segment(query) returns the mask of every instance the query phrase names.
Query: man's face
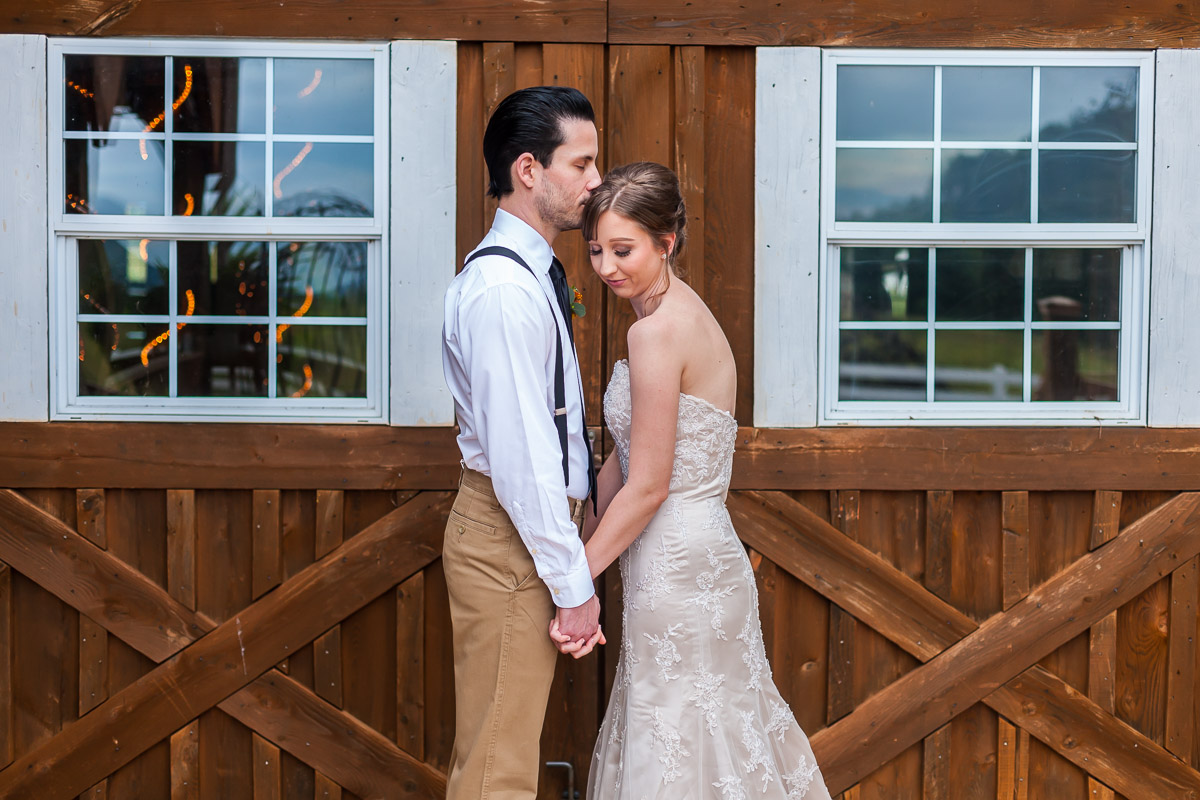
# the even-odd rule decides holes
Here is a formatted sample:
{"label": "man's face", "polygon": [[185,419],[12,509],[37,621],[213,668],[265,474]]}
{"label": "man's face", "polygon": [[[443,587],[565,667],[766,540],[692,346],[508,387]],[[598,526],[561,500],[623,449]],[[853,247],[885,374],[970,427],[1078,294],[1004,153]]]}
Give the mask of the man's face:
{"label": "man's face", "polygon": [[583,206],[593,190],[600,184],[601,178],[596,165],[598,149],[598,135],[593,122],[575,119],[563,122],[564,142],[553,152],[549,166],[542,167],[540,180],[535,185],[534,201],[538,212],[542,219],[560,231],[578,229],[581,225]]}

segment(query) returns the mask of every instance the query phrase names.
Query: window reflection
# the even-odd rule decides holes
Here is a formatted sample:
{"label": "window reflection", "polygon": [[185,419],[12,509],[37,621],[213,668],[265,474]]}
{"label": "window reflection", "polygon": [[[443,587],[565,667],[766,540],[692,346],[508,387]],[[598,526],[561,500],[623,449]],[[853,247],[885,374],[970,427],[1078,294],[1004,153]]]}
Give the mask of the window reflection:
{"label": "window reflection", "polygon": [[84,239],[78,241],[79,314],[165,314],[169,313],[168,300],[168,284],[169,242],[156,240],[95,240]]}
{"label": "window reflection", "polygon": [[934,401],[1020,401],[1023,395],[1023,332],[1018,330],[942,330],[935,333]]}
{"label": "window reflection", "polygon": [[224,58],[200,57],[174,59],[174,130],[181,133],[265,133],[266,109],[266,58]]}
{"label": "window reflection", "polygon": [[841,251],[841,318],[845,320],[864,321],[871,320],[923,320],[927,318],[928,296],[928,250],[923,248],[885,248],[843,247]]}
{"label": "window reflection", "polygon": [[84,396],[167,396],[169,388],[169,358],[164,348],[153,349],[152,342],[166,334],[166,324],[141,324],[122,322],[81,322],[78,327],[79,393]]}
{"label": "window reflection", "polygon": [[361,326],[293,325],[282,329],[277,336],[277,357],[278,395],[282,397],[366,397],[366,327]]}
{"label": "window reflection", "polygon": [[164,142],[160,140],[98,140],[69,140],[65,142],[65,183],[64,212],[72,214],[162,215],[164,206]]}
{"label": "window reflection", "polygon": [[846,401],[926,401],[927,365],[926,361],[927,335],[924,330],[841,330],[839,346],[839,399]]}
{"label": "window reflection", "polygon": [[1032,344],[1033,401],[1118,401],[1119,347],[1119,330],[1034,330]]}
{"label": "window reflection", "polygon": [[164,59],[160,57],[105,55],[67,55],[64,59],[65,130],[74,131],[118,131],[122,132],[161,131],[165,98]]}
{"label": "window reflection", "polygon": [[178,356],[179,360],[178,390],[179,396],[226,397],[266,397],[268,393],[268,346],[266,325],[217,325],[192,323],[179,330]]}

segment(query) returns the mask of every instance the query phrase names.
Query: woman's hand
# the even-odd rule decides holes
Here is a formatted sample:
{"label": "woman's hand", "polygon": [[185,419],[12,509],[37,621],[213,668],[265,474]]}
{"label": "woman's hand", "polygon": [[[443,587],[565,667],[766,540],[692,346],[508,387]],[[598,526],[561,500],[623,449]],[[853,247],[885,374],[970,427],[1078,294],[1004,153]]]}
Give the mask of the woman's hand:
{"label": "woman's hand", "polygon": [[560,631],[557,617],[552,619],[549,628],[549,636],[561,654],[570,654],[576,659],[581,658],[591,652],[597,644],[604,645],[606,641],[601,627],[597,626],[595,633],[586,641],[572,641],[570,637]]}

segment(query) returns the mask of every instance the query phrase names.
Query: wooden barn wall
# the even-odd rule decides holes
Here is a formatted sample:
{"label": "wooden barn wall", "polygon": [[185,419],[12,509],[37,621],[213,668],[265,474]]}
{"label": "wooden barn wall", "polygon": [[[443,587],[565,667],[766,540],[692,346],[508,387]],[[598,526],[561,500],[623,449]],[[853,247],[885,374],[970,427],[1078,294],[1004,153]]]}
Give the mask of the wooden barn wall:
{"label": "wooden barn wall", "polygon": [[[219,800],[441,797],[453,733],[452,659],[439,537],[458,471],[453,431],[343,426],[0,423],[0,797]],[[973,429],[743,430],[739,436],[730,509],[755,566],[766,642],[776,682],[804,726],[842,799],[988,800],[1193,797],[1200,793],[1200,699],[1196,694],[1200,538],[1200,432],[1183,430]],[[729,333],[739,364],[738,415],[749,420],[752,401],[754,53],[749,44],[1146,47],[1200,45],[1195,6],[1170,3],[913,7],[841,4],[576,2],[563,11],[540,2],[494,3],[290,3],[284,15],[254,3],[79,0],[38,5],[2,0],[0,30],[25,33],[459,38],[459,256],[475,243],[491,218],[478,146],[487,113],[510,90],[539,82],[578,85],[597,106],[602,166],[653,158],[679,170],[691,211],[688,277]],[[563,662],[552,693],[542,755],[575,763],[580,789],[617,655],[611,645],[595,658]],[[592,409],[622,348],[628,312],[606,298],[577,237],[568,233],[558,250],[589,306],[578,339]],[[619,580],[612,574],[602,584],[610,641],[619,641]],[[547,769],[541,797],[562,797],[566,773]]]}
{"label": "wooden barn wall", "polygon": [[786,3],[775,0],[581,0],[553,3],[531,0],[361,0],[351,5],[323,0],[290,0],[283,12],[276,3],[217,0],[55,0],[33,3],[24,0],[1,0],[0,32],[65,35],[304,37],[380,40],[406,38],[541,42],[680,45],[803,45],[824,46],[1117,48],[1196,47],[1200,42],[1200,10],[1195,3],[1166,0],[1099,0],[1089,3],[1047,3],[1036,0],[1010,0],[1004,3],[958,2],[951,0],[798,0]]}

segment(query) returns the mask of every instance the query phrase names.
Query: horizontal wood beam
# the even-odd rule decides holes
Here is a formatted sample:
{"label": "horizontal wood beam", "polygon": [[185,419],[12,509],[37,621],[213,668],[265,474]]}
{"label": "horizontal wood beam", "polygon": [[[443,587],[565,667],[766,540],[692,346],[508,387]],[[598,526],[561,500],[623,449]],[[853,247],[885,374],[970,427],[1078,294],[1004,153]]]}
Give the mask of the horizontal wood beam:
{"label": "horizontal wood beam", "polygon": [[[0,423],[0,486],[15,488],[152,488],[453,490],[458,483],[460,457],[453,428],[394,428],[380,426],[77,422],[73,423]],[[1200,429],[1093,428],[902,428],[739,429],[732,481],[732,489],[777,490],[816,489],[1042,491],[1097,490],[1200,490]]]}
{"label": "horizontal wood beam", "polygon": [[1013,0],[1003,3],[957,3],[952,0],[900,0],[868,2],[805,0],[782,3],[777,0],[706,0],[702,3],[682,0],[609,0],[609,42],[631,44],[868,46],[875,47],[1121,48],[1196,47],[1200,42],[1200,12],[1195,4],[1176,3],[1172,0],[1140,0],[1132,5],[1118,0],[1100,0],[1085,4]]}
{"label": "horizontal wood beam", "polygon": [[30,4],[6,0],[0,4],[0,33],[63,35],[155,36],[221,36],[391,40],[396,39],[446,39],[554,42],[604,42],[607,34],[606,0],[573,0],[569,3],[547,3],[540,0],[360,0],[350,5],[312,0],[289,0],[285,14],[274,0],[55,0]]}
{"label": "horizontal wood beam", "polygon": [[1129,526],[1111,542],[1085,556],[1038,587],[1008,611],[996,615],[921,668],[908,673],[862,703],[852,713],[812,737],[812,745],[831,791],[837,793],[857,783],[879,764],[887,762],[1085,630],[1097,620],[1130,601],[1155,582],[1200,552],[1200,493],[1184,493],[1168,501]]}
{"label": "horizontal wood beam", "polygon": [[1200,774],[1155,742],[1110,714],[1060,678],[1039,665],[1026,671],[983,699],[987,705],[1052,748],[1060,755],[1126,797],[1165,800],[1194,800],[1200,796]]}
{"label": "horizontal wood beam", "polygon": [[77,610],[156,662],[163,661],[215,626],[214,622],[171,597],[147,577],[108,552],[97,547],[58,519],[11,490],[0,490],[0,560]]}
{"label": "horizontal wood beam", "polygon": [[196,424],[188,423],[0,423],[0,486],[15,488],[77,487],[132,488],[324,489],[447,490],[455,488],[461,470],[454,428],[393,428],[385,426]]}
{"label": "horizontal wood beam", "polygon": [[920,585],[875,553],[846,536],[790,496],[777,492],[743,492],[729,494],[727,505],[739,536],[750,546],[920,660],[925,662],[978,628],[973,620]]}
{"label": "horizontal wood beam", "polygon": [[271,670],[219,705],[221,709],[264,737],[360,797],[412,800],[443,800],[446,789],[446,775],[401,750],[389,739],[351,715],[323,701],[305,686],[275,670]]}
{"label": "horizontal wood beam", "polygon": [[445,493],[424,493],[392,512],[145,675],[88,714],[29,751],[0,773],[0,796],[13,800],[40,800],[77,795],[205,711],[240,690],[335,623],[359,609],[439,556],[441,532],[452,497]]}

